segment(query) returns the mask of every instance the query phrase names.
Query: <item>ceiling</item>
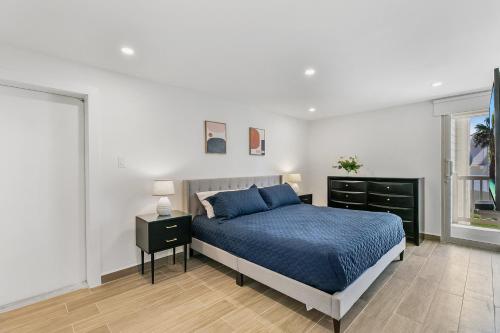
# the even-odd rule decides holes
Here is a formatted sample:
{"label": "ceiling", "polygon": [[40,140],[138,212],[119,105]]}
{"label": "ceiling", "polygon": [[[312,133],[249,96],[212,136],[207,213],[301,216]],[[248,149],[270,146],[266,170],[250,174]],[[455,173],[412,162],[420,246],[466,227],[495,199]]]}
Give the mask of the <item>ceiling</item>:
{"label": "ceiling", "polygon": [[[146,1],[130,0],[1,0],[0,5],[0,41],[98,67],[208,93],[270,111],[307,119],[315,119],[334,115],[372,110],[488,88],[491,84],[494,66],[500,66],[500,0],[458,0],[361,0],[357,1],[319,0],[204,0],[150,0]],[[135,49],[135,56],[125,56],[119,51],[124,44]],[[304,69],[314,67],[317,73],[308,79],[304,75]],[[432,88],[431,83],[442,80],[442,87]],[[318,110],[313,113],[306,111],[313,106]]]}

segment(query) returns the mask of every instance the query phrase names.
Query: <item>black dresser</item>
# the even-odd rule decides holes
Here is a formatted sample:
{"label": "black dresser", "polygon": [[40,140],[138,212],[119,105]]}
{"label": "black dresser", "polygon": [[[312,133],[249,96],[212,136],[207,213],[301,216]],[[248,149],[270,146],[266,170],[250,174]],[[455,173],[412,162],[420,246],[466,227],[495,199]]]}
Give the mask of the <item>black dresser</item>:
{"label": "black dresser", "polygon": [[401,217],[403,221],[403,226],[407,240],[411,240],[418,246],[423,239],[424,229],[424,178],[405,178],[351,177],[328,177],[328,206],[332,207],[359,210],[379,211],[392,213]]}

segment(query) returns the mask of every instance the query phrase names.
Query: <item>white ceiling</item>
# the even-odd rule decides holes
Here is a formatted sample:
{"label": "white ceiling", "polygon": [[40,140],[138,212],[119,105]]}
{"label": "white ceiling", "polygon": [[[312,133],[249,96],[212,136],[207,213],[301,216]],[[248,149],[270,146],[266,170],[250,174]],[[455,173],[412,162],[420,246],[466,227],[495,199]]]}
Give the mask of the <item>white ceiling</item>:
{"label": "white ceiling", "polygon": [[[0,41],[95,66],[205,92],[271,111],[308,119],[370,110],[487,88],[491,85],[493,68],[500,65],[500,0],[361,0],[357,1],[319,0],[180,0],[176,1],[156,0],[141,1],[133,0],[1,0],[0,5]],[[118,51],[122,45],[132,46],[137,54],[127,58]],[[309,65],[318,71],[313,78],[305,78],[303,72]],[[443,86],[435,88],[430,87],[434,81],[443,81]],[[314,114],[307,111],[311,105],[318,109]]]}

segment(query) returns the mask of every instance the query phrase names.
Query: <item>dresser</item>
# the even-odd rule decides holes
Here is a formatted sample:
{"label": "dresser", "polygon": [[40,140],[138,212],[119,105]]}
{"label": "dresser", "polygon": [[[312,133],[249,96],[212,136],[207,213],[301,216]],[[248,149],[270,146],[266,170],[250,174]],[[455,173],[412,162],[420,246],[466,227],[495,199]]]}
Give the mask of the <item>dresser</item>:
{"label": "dresser", "polygon": [[170,215],[165,216],[154,214],[141,215],[136,217],[136,244],[141,250],[141,273],[144,274],[144,252],[150,254],[151,258],[151,281],[154,285],[155,261],[155,253],[169,249],[173,249],[173,262],[175,265],[175,248],[179,246],[183,246],[184,256],[184,272],[186,272],[187,266],[187,245],[191,243],[191,225],[192,215],[183,212],[174,210]]}
{"label": "dresser", "polygon": [[386,212],[392,213],[401,217],[407,240],[413,241],[418,246],[423,239],[424,229],[424,178],[391,178],[369,177],[328,177],[328,206],[347,209]]}

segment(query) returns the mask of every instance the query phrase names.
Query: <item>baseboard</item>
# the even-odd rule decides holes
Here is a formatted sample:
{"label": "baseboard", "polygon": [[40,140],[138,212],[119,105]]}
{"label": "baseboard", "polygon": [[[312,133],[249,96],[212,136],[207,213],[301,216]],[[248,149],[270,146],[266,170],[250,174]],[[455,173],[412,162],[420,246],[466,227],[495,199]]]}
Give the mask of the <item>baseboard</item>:
{"label": "baseboard", "polygon": [[[107,283],[124,277],[133,274],[141,272],[141,264],[136,265],[130,266],[113,272],[101,275],[101,284]],[[169,249],[168,252],[162,256],[156,257],[155,262],[155,268],[158,268],[162,266],[167,264],[168,262],[172,262],[172,254]],[[184,252],[180,249],[176,249],[176,260],[182,260],[182,258],[178,256]],[[151,267],[150,262],[145,260],[145,272],[150,271]],[[145,257],[149,257],[148,256],[145,252]]]}
{"label": "baseboard", "polygon": [[456,238],[449,238],[448,243],[456,244],[457,245],[470,247],[482,249],[492,251],[499,252],[500,250],[500,245],[489,243],[475,241],[471,240]]}
{"label": "baseboard", "polygon": [[82,282],[81,284],[78,284],[61,288],[50,292],[35,296],[25,299],[11,303],[0,306],[0,313],[10,311],[22,307],[46,300],[51,298],[65,294],[70,292],[88,287],[86,283]]}
{"label": "baseboard", "polygon": [[441,240],[441,237],[439,235],[427,234],[423,234],[424,238],[424,240],[439,241]]}
{"label": "baseboard", "polygon": [[[142,265],[137,265],[126,268],[107,274],[101,276],[101,284],[104,284],[121,278],[135,273],[140,271],[141,267],[140,266]],[[148,271],[149,269],[149,263],[145,263],[145,267],[148,267]]]}

